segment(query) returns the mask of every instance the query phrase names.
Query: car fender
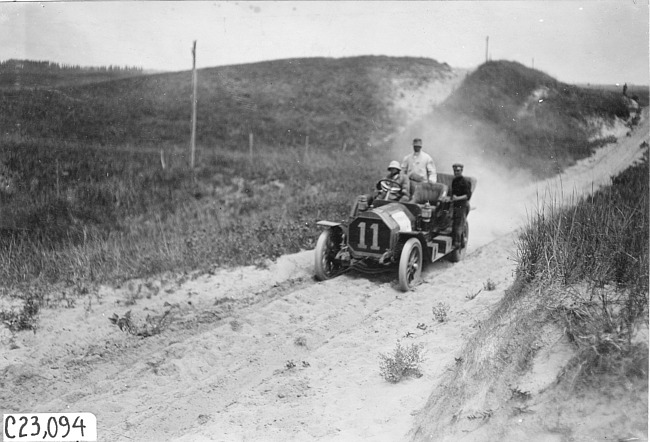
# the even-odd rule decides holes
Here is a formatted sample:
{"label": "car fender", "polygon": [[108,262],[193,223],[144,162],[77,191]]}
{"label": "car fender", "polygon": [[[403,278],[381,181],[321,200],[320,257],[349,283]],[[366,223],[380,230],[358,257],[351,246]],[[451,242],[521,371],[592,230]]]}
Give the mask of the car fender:
{"label": "car fender", "polygon": [[398,235],[398,244],[404,244],[411,238],[417,238],[420,242],[424,250],[427,245],[425,236],[423,232],[419,231],[412,231],[410,232],[400,232]]}
{"label": "car fender", "polygon": [[415,231],[411,232],[403,232],[399,234],[399,244],[403,245],[411,238],[417,238],[421,244],[424,256],[427,262],[430,262],[434,260],[434,254],[437,255],[438,246],[428,242],[424,232],[420,231]]}
{"label": "car fender", "polygon": [[334,222],[325,220],[317,221],[317,225],[323,227],[337,231],[339,231],[344,234],[347,235],[347,228],[343,223],[339,222]]}

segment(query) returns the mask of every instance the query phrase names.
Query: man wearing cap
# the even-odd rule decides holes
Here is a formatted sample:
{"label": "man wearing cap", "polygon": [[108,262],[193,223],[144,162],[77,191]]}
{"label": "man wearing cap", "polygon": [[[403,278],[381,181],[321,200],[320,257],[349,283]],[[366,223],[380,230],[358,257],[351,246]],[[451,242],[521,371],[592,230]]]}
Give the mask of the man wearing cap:
{"label": "man wearing cap", "polygon": [[[356,215],[359,208],[363,203],[364,210],[373,203],[376,198],[393,200],[401,202],[406,202],[410,200],[410,196],[409,181],[407,177],[401,173],[401,167],[399,161],[391,161],[388,167],[389,173],[382,179],[393,181],[399,184],[401,188],[399,195],[395,195],[392,193],[386,194],[386,190],[382,189],[381,180],[377,183],[375,190],[371,193],[359,196],[355,202],[350,213],[350,217],[354,217]],[[390,187],[397,187],[395,186],[390,186],[390,183],[385,183]]]}
{"label": "man wearing cap", "polygon": [[[401,190],[399,194],[396,199],[398,201],[408,201],[410,198],[409,180],[405,175],[401,173],[401,167],[399,161],[391,161],[387,169],[389,172],[384,179],[393,181],[397,183],[401,186]],[[377,189],[380,195],[382,193],[380,184],[378,182]],[[383,195],[383,199],[387,199],[388,195]]]}
{"label": "man wearing cap", "polygon": [[471,182],[463,176],[464,165],[457,163],[452,165],[454,176],[451,185],[451,200],[454,208],[453,213],[452,238],[454,247],[460,247],[464,246],[461,242],[461,234],[464,227],[467,215],[470,209],[469,203],[472,193]]}
{"label": "man wearing cap", "polygon": [[437,180],[435,165],[430,155],[422,151],[422,140],[416,137],[413,141],[413,148],[414,152],[404,157],[401,165],[403,174],[414,182],[424,182],[435,183]]}

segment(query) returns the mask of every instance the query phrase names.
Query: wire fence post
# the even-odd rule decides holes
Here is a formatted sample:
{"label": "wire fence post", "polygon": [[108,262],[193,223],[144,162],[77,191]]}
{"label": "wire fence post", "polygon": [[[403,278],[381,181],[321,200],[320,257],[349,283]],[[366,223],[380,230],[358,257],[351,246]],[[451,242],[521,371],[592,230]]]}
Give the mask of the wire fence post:
{"label": "wire fence post", "polygon": [[192,124],[191,141],[190,164],[192,170],[194,169],[195,159],[195,152],[196,130],[196,120],[197,92],[197,83],[196,60],[196,40],[194,40],[192,49],[193,63],[193,73],[192,77],[193,81],[192,108]]}
{"label": "wire fence post", "polygon": [[57,198],[60,198],[60,189],[59,174],[60,176],[59,167],[59,162],[57,157],[55,161],[56,165],[56,190]]}
{"label": "wire fence post", "polygon": [[249,160],[252,164],[253,160],[254,142],[254,136],[252,132],[249,132]]}

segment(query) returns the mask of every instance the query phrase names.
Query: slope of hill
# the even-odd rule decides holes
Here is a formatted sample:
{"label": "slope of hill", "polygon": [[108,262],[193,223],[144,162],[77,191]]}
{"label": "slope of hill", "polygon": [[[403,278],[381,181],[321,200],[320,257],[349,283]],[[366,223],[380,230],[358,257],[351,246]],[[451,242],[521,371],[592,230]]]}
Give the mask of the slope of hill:
{"label": "slope of hill", "polygon": [[[340,59],[294,59],[203,69],[198,70],[198,115],[197,142],[202,145],[235,147],[247,144],[251,132],[261,144],[276,146],[303,145],[307,135],[313,145],[329,148],[362,147],[380,142],[405,123],[409,115],[395,103],[403,96],[430,85],[454,83],[458,76],[450,66],[428,59],[375,57],[357,57]],[[56,91],[42,90],[2,91],[2,97],[7,106],[1,114],[0,122],[11,133],[32,137],[44,137],[111,144],[185,144],[189,140],[191,108],[192,72],[179,72],[125,79],[106,83],[60,88]]]}
{"label": "slope of hill", "polygon": [[627,88],[619,84],[615,85],[603,84],[594,84],[589,83],[585,84],[575,84],[580,88],[596,90],[597,91],[607,91],[617,93],[621,93],[625,92],[626,96],[636,101],[640,107],[648,107],[650,104],[650,87],[647,85],[625,84]]}
{"label": "slope of hill", "polygon": [[598,155],[578,164],[561,176],[546,181],[547,186],[532,187],[538,195],[529,194],[529,220],[513,243],[517,249],[517,269],[505,294],[491,310],[489,318],[477,324],[475,334],[457,351],[455,364],[451,361],[418,416],[411,435],[413,441],[544,441],[647,440],[648,432],[648,127],[648,108],[645,108],[640,126],[617,143],[599,150]]}
{"label": "slope of hill", "polygon": [[101,82],[142,75],[146,73],[141,68],[113,66],[99,67],[87,67],[62,65],[46,61],[39,61],[11,59],[0,63],[0,89],[11,89],[15,90],[36,88],[49,89]]}
{"label": "slope of hill", "polygon": [[631,104],[620,92],[585,89],[562,83],[539,71],[525,67],[519,63],[506,61],[492,61],[482,65],[465,79],[460,87],[450,95],[430,119],[428,125],[447,129],[447,133],[429,131],[436,145],[453,145],[457,134],[473,135],[465,144],[473,144],[479,148],[469,152],[472,156],[487,157],[510,168],[525,168],[538,177],[549,176],[559,172],[579,159],[590,155],[594,148],[625,134],[636,115],[636,109],[630,114]]}
{"label": "slope of hill", "polygon": [[[199,70],[198,145],[201,160],[197,171],[188,171],[186,153],[190,132],[191,72],[158,74],[58,89],[31,88],[1,91],[0,194],[0,249],[13,252],[5,257],[3,281],[24,281],[38,276],[56,280],[72,275],[103,280],[187,266],[246,264],[308,246],[318,232],[313,220],[325,217],[345,219],[351,196],[364,191],[388,161],[407,154],[412,136],[421,136],[442,171],[458,160],[466,163],[466,172],[488,183],[488,174],[512,174],[513,167],[525,174],[551,175],[602,142],[604,121],[620,121],[627,111],[613,94],[580,91],[513,62],[490,62],[468,75],[433,60],[417,58],[358,57],[341,59],[294,59]],[[260,233],[260,242],[249,232],[270,230],[278,237]],[[248,150],[249,134],[254,134],[254,157]],[[168,245],[157,248],[160,231]],[[80,243],[85,245],[83,260],[78,257]],[[71,252],[63,256],[57,246]],[[303,149],[308,135],[310,150]],[[450,96],[437,110],[430,110]]]}

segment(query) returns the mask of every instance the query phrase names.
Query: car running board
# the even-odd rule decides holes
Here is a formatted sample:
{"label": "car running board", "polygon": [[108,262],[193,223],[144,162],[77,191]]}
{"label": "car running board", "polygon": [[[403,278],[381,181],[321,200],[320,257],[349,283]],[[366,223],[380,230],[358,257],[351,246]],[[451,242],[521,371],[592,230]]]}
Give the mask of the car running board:
{"label": "car running board", "polygon": [[430,258],[431,256],[431,263],[443,257],[447,254],[452,251],[452,246],[453,240],[451,236],[443,235],[438,235],[431,241],[427,242],[428,249],[431,251]]}

